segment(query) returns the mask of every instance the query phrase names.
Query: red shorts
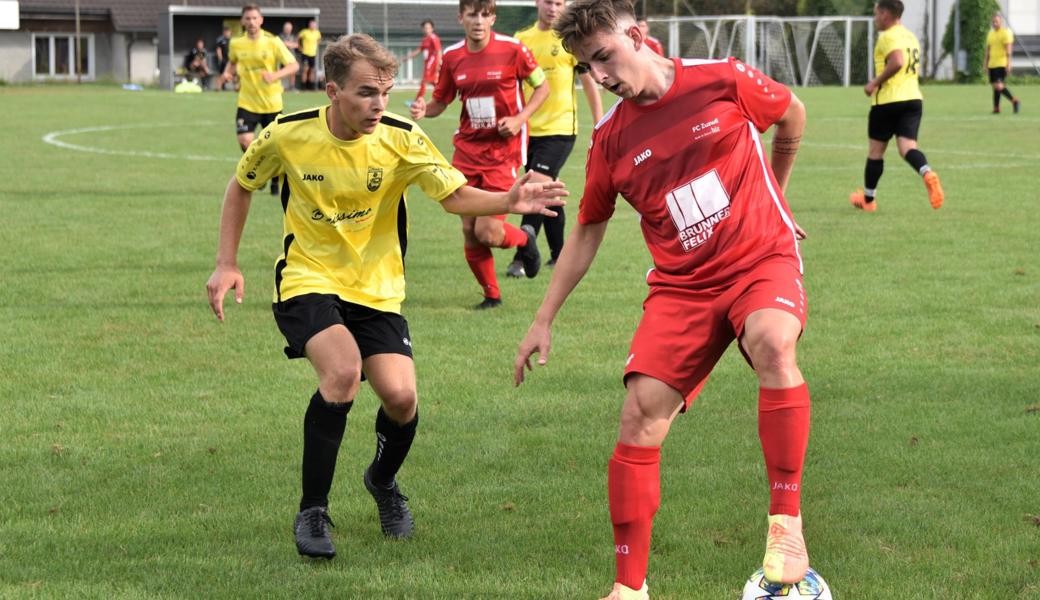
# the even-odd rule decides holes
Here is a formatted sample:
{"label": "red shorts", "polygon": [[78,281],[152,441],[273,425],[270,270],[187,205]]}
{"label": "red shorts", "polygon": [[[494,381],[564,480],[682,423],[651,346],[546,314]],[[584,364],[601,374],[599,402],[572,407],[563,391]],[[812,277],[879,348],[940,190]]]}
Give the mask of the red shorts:
{"label": "red shorts", "polygon": [[468,185],[482,190],[494,192],[502,192],[510,190],[518,178],[518,168],[514,165],[498,165],[494,167],[476,167],[468,165],[453,164],[453,166],[463,173],[467,180]]}
{"label": "red shorts", "polygon": [[772,260],[761,264],[720,292],[695,291],[678,288],[653,288],[644,303],[644,315],[633,337],[624,374],[625,378],[634,373],[644,374],[664,382],[677,390],[684,396],[687,409],[702,388],[710,373],[732,341],[740,337],[747,317],[755,311],[766,308],[781,309],[797,317],[805,329],[807,306],[801,275],[795,266],[785,261]]}

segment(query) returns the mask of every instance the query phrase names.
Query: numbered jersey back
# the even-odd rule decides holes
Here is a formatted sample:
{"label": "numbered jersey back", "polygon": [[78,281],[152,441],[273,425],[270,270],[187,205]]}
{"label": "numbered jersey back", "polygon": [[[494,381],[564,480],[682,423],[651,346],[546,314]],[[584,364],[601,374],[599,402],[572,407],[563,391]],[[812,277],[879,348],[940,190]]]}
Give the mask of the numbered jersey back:
{"label": "numbered jersey back", "polygon": [[894,52],[901,51],[903,58],[903,66],[877,90],[873,99],[873,104],[881,104],[922,99],[918,74],[921,58],[920,45],[915,35],[902,25],[896,25],[884,31],[879,35],[874,51],[875,77],[884,71],[888,57]]}

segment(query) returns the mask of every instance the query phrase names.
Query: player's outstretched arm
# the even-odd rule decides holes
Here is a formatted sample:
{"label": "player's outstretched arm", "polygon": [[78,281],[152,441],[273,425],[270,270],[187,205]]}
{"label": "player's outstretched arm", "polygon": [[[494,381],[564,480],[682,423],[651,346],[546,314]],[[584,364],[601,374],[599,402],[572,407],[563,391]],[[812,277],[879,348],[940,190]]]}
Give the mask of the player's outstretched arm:
{"label": "player's outstretched arm", "polygon": [[806,114],[804,104],[792,93],[790,103],[786,111],[776,123],[772,142],[771,161],[771,167],[783,193],[785,192],[800,144],[806,121]]}
{"label": "player's outstretched arm", "polygon": [[241,304],[244,296],[244,279],[237,264],[237,252],[251,202],[251,192],[243,188],[233,175],[225,193],[220,226],[216,266],[206,285],[209,303],[218,320],[224,321],[223,299],[229,290],[235,289],[235,302]]}
{"label": "player's outstretched arm", "polygon": [[512,137],[520,133],[523,126],[530,118],[541,106],[549,96],[550,92],[548,82],[543,79],[539,85],[535,87],[533,92],[530,98],[524,107],[517,115],[504,117],[498,120],[497,124],[499,133],[503,137]]}
{"label": "player's outstretched arm", "polygon": [[466,216],[487,216],[507,213],[522,214],[539,214],[552,217],[558,214],[550,208],[567,204],[562,198],[570,194],[562,181],[530,182],[530,171],[516,181],[509,192],[489,192],[466,185],[459,188],[441,202],[442,208],[448,212]]}
{"label": "player's outstretched arm", "polygon": [[262,77],[266,83],[272,83],[290,75],[297,73],[299,70],[299,63],[295,60],[284,65],[276,71],[272,72],[263,72]]}
{"label": "player's outstretched arm", "polygon": [[525,370],[534,370],[530,359],[535,353],[539,354],[537,365],[547,365],[551,344],[551,326],[556,315],[569,295],[584,276],[592,262],[604,237],[607,225],[605,221],[600,223],[586,224],[579,223],[574,226],[566,241],[562,252],[553,271],[547,292],[525,337],[519,345],[514,364],[514,383],[517,387],[525,380]]}

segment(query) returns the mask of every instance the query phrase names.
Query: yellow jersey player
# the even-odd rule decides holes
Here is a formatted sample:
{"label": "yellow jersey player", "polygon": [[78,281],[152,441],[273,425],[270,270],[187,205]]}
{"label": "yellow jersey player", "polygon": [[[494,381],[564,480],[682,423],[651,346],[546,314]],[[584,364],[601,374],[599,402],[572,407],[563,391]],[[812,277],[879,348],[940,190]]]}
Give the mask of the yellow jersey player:
{"label": "yellow jersey player", "polygon": [[[577,105],[576,78],[580,80],[595,123],[603,117],[603,109],[597,85],[586,68],[581,67],[575,57],[563,47],[558,35],[552,30],[552,25],[565,6],[565,0],[536,0],[538,22],[516,33],[514,37],[528,47],[545,75],[550,91],[548,98],[532,116],[528,123],[530,135],[525,170],[533,173],[531,181],[547,181],[557,179],[573,148],[577,133]],[[546,218],[536,214],[523,217],[522,225],[530,225],[536,236],[544,223],[550,258],[545,265],[554,266],[564,244],[565,213],[558,209],[558,217]],[[507,269],[507,277],[522,277],[526,275],[519,251]],[[535,91],[526,81],[524,87],[525,97],[530,99]]]}
{"label": "yellow jersey player", "polygon": [[316,57],[318,52],[318,48],[322,35],[318,28],[316,19],[310,19],[307,28],[300,32],[298,36],[299,50],[303,64],[303,73],[301,78],[302,88],[306,90],[317,89],[316,62]]}
{"label": "yellow jersey player", "polygon": [[922,95],[919,87],[918,72],[921,62],[920,45],[915,35],[900,23],[904,4],[899,0],[879,0],[874,7],[874,22],[880,32],[874,50],[875,77],[865,85],[864,91],[872,100],[868,124],[869,146],[864,178],[864,187],[850,194],[850,203],[855,207],[870,213],[876,211],[875,192],[884,168],[883,157],[890,139],[895,135],[899,153],[923,179],[932,208],[937,209],[942,206],[944,195],[937,173],[930,167],[924,154],[916,146],[922,111]]}
{"label": "yellow jersey player", "polygon": [[[221,85],[237,76],[240,84],[237,106],[236,123],[237,140],[244,153],[254,139],[254,132],[258,125],[262,128],[271,123],[283,109],[281,79],[297,72],[299,66],[292,53],[279,37],[262,30],[263,18],[258,5],[248,4],[242,8],[240,20],[245,34],[234,38],[229,42],[228,63],[221,77]],[[271,179],[271,194],[278,194],[277,179]]]}
{"label": "yellow jersey player", "polygon": [[376,418],[376,456],[364,472],[363,483],[375,500],[383,534],[391,538],[410,538],[415,523],[395,478],[411,446],[419,420],[411,333],[399,310],[405,295],[404,265],[408,238],[406,189],[414,183],[449,212],[466,215],[500,214],[504,212],[554,214],[548,207],[562,205],[566,191],[560,182],[530,183],[523,177],[507,191],[493,193],[466,186],[466,178],[449,164],[415,122],[384,112],[398,64],[393,55],[367,35],[355,34],[329,45],[324,56],[328,105],[283,116],[264,129],[242,158],[226,189],[215,270],[207,282],[208,302],[219,320],[224,321],[223,297],[233,288],[237,302],[242,302],[244,279],[235,261],[252,194],[274,176],[285,177],[281,198],[284,217],[283,251],[274,267],[273,316],[287,341],[286,356],[308,358],[319,380],[304,417],[302,497],[293,529],[299,554],[332,559],[336,551],[328,532],[328,498],[347,416],[362,379],[366,379],[382,403]]}
{"label": "yellow jersey player", "polygon": [[1002,17],[999,13],[993,15],[991,23],[993,28],[987,33],[985,55],[985,60],[988,70],[989,80],[993,89],[993,114],[1000,114],[1000,99],[1002,95],[1011,101],[1014,113],[1018,113],[1020,109],[1020,102],[1005,85],[1005,80],[1011,71],[1012,47],[1014,36],[1010,29],[1004,26]]}

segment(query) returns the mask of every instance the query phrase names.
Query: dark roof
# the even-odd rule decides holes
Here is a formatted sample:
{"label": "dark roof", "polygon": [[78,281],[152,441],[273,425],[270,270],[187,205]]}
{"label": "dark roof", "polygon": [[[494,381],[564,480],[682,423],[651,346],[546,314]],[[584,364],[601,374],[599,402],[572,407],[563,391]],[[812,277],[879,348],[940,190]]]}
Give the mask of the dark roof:
{"label": "dark roof", "polygon": [[[93,13],[103,10],[111,15],[114,28],[118,31],[158,31],[158,25],[161,13],[172,4],[180,6],[219,7],[233,8],[236,15],[245,1],[239,2],[223,0],[80,0],[81,11],[89,11]],[[253,0],[262,8],[281,8],[320,9],[321,28],[332,33],[343,33],[346,27],[346,0],[292,0],[276,1]],[[22,14],[36,12],[53,13],[58,11],[72,15],[74,11],[71,0],[27,0],[19,3]]]}

